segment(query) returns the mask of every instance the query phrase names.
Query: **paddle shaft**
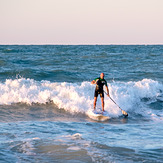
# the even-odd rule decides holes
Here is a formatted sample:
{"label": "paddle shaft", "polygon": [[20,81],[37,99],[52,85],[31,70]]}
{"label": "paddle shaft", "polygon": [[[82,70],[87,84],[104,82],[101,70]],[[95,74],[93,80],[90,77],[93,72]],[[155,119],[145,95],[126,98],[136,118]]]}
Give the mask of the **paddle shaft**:
{"label": "paddle shaft", "polygon": [[113,99],[109,96],[110,99],[122,110],[116,103]]}
{"label": "paddle shaft", "polygon": [[[111,97],[109,96],[110,99],[122,110]],[[105,91],[103,92],[107,95],[108,95]]]}
{"label": "paddle shaft", "polygon": [[[119,108],[120,109],[121,109],[122,113],[123,115],[128,116],[128,113],[123,110],[118,106],[116,102],[109,96],[109,97]],[[103,90],[106,95],[108,95],[104,90]]]}

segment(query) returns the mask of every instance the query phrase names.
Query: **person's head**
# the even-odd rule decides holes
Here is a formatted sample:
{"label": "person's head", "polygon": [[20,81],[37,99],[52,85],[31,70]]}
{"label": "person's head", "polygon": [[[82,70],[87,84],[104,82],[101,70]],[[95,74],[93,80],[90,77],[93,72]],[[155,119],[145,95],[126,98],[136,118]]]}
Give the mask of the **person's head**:
{"label": "person's head", "polygon": [[101,79],[104,79],[104,75],[105,77],[104,73],[101,73],[100,76]]}

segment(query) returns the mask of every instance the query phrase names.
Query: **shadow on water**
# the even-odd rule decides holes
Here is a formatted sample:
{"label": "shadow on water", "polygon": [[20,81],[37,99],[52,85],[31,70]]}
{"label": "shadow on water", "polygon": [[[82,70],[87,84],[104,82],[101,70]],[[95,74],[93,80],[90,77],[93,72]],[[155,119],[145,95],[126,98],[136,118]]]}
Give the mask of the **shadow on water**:
{"label": "shadow on water", "polygon": [[60,110],[55,104],[51,103],[44,104],[32,103],[34,104],[30,105],[23,103],[18,103],[10,105],[1,105],[0,108],[0,122],[6,122],[23,121],[84,121],[85,117],[86,118],[84,114],[76,113],[72,114],[69,112],[68,112],[61,108]]}

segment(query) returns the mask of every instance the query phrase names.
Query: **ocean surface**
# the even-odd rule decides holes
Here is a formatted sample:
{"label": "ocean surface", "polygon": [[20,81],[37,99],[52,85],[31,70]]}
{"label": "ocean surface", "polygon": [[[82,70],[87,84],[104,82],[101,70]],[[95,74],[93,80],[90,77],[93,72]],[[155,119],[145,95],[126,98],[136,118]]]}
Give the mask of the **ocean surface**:
{"label": "ocean surface", "polygon": [[[159,163],[163,162],[163,45],[73,45],[0,45],[0,148],[0,163],[47,163],[51,162],[62,163],[122,163],[138,162],[149,163]],[[110,120],[103,122],[98,122],[93,120],[88,117],[89,111],[93,109],[93,102],[95,85],[91,85],[91,81],[97,77],[99,77],[101,72],[105,72],[105,78],[108,84],[110,95],[122,109],[128,113],[129,117],[124,117],[120,109],[105,95],[105,110],[109,112]],[[101,100],[98,96],[97,108],[101,108]]]}

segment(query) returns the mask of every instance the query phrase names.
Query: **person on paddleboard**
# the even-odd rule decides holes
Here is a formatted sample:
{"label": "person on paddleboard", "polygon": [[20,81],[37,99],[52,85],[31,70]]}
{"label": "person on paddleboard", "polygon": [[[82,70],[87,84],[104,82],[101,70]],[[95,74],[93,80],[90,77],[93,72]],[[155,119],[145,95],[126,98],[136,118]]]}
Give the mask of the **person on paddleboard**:
{"label": "person on paddleboard", "polygon": [[96,84],[96,86],[94,94],[94,111],[96,107],[97,98],[99,94],[100,94],[102,106],[102,111],[104,111],[104,95],[103,86],[105,85],[107,91],[107,95],[109,98],[109,90],[107,84],[107,82],[104,78],[104,73],[102,73],[101,72],[100,77],[94,79],[91,83],[92,84]]}

